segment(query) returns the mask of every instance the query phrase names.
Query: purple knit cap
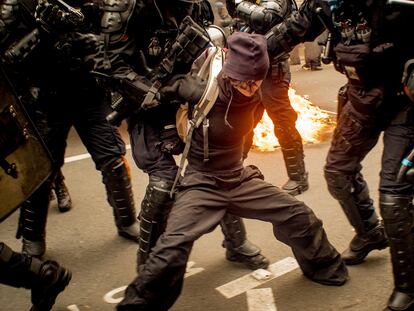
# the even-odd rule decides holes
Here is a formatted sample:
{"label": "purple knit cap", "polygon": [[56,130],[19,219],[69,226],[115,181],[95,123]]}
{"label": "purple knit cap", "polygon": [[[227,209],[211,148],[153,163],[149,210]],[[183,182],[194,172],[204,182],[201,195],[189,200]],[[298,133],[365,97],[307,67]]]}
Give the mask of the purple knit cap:
{"label": "purple knit cap", "polygon": [[267,49],[267,41],[263,35],[240,32],[237,32],[228,37],[227,44],[228,42],[228,49],[225,64],[224,62],[223,72],[232,79],[243,81],[254,80],[262,80],[264,79],[269,68],[269,59]]}

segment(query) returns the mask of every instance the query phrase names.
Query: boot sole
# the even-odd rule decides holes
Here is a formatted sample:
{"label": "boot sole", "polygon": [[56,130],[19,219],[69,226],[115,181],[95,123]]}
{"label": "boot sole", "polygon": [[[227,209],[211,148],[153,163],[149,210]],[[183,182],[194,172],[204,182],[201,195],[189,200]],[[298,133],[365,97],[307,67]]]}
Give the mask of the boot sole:
{"label": "boot sole", "polygon": [[[265,269],[269,266],[269,262],[265,257],[261,264],[255,264],[250,262],[245,258],[249,258],[247,257],[246,257],[238,255],[227,255],[226,253],[226,259],[229,261],[238,263],[242,264],[246,266],[250,269],[253,270],[261,269]],[[254,257],[249,257],[252,258]]]}
{"label": "boot sole", "polygon": [[303,193],[309,189],[309,185],[305,186],[301,186],[295,189],[296,190],[289,191],[285,189],[282,188],[282,190],[289,194],[293,196],[296,196]]}
{"label": "boot sole", "polygon": [[123,238],[126,239],[130,240],[134,242],[139,243],[139,236],[136,237],[131,235],[127,233],[122,231],[118,231],[118,235]]}

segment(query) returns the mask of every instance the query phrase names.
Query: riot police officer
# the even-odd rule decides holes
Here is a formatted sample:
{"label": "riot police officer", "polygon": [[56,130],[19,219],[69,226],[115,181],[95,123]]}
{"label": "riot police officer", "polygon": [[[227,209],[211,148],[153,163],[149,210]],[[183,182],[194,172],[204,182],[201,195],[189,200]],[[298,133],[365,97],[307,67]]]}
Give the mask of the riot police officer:
{"label": "riot police officer", "polygon": [[[22,202],[30,196],[36,189],[52,173],[52,165],[50,156],[35,128],[26,113],[18,97],[10,83],[9,77],[0,60],[0,203],[0,222],[7,218],[11,213],[17,209]],[[15,252],[4,243],[0,241],[0,283],[16,287],[23,287],[31,290],[32,311],[47,311],[51,309],[57,296],[63,291],[70,281],[71,277],[71,272],[54,261],[43,261],[25,254]],[[2,32],[4,24],[0,24],[0,45],[3,38],[1,35],[7,32]]]}
{"label": "riot police officer", "polygon": [[[202,52],[210,42],[203,27],[204,21],[194,13],[199,11],[193,4],[198,4],[198,0],[148,1],[104,1],[104,10],[102,20],[102,30],[105,49],[94,58],[94,70],[107,73],[113,77],[114,86],[123,96],[125,100],[139,106],[144,99],[148,107],[156,105],[161,101],[167,101],[156,86],[158,82],[166,83],[171,73],[185,73],[190,70],[192,61]],[[138,167],[149,175],[149,182],[141,205],[140,220],[141,229],[138,256],[138,265],[145,263],[151,249],[160,235],[164,230],[169,212],[173,203],[170,193],[177,171],[177,166],[173,156],[182,152],[182,143],[177,134],[175,123],[176,109],[175,105],[163,105],[150,110],[138,109],[139,112],[129,117],[128,122],[130,138],[134,160]],[[242,262],[252,269],[267,267],[268,261],[260,252],[258,248],[247,240],[245,226],[240,218],[227,215],[221,224],[225,238],[226,256],[228,260]],[[192,15],[197,22],[185,17]],[[147,94],[151,94],[149,101]]]}
{"label": "riot police officer", "polygon": [[[305,191],[309,188],[308,177],[305,166],[302,138],[295,125],[297,118],[297,114],[291,105],[288,93],[291,77],[288,55],[278,59],[272,59],[271,65],[267,76],[262,86],[262,105],[257,107],[255,114],[255,126],[260,122],[265,109],[274,125],[274,133],[278,140],[280,145],[289,179],[282,187],[283,190],[292,195],[297,195]],[[249,31],[264,34],[273,26],[279,23],[297,9],[295,1],[289,0],[278,1],[272,0],[264,0],[255,2],[255,4],[250,1],[241,1],[237,6],[234,13],[249,29]],[[244,158],[246,158],[253,141],[254,134],[252,130],[245,138],[245,145]]]}
{"label": "riot police officer", "polygon": [[[1,48],[2,57],[12,73],[12,79],[27,109],[31,115],[54,158],[55,172],[63,165],[67,136],[72,125],[74,126],[95,163],[97,169],[101,172],[107,192],[108,203],[112,206],[116,225],[119,235],[137,242],[139,233],[139,227],[136,217],[130,178],[125,157],[125,145],[117,129],[106,121],[106,116],[110,111],[107,92],[95,80],[82,65],[82,56],[88,53],[85,41],[80,42],[80,33],[67,32],[74,27],[85,27],[85,31],[89,31],[90,24],[82,24],[83,20],[74,9],[58,16],[68,22],[61,25],[53,24],[53,13],[45,2],[25,1],[5,0],[0,7],[0,20],[5,30]],[[22,205],[21,212],[19,233],[23,238],[23,251],[32,256],[42,256],[45,251],[45,231],[51,183],[53,175]]]}
{"label": "riot police officer", "polygon": [[[327,27],[330,31],[324,56],[325,61],[333,60],[336,68],[348,77],[345,104],[342,108],[325,165],[325,175],[330,193],[337,199],[356,233],[348,248],[343,254],[344,261],[349,265],[361,263],[372,250],[386,248],[389,242],[393,269],[395,288],[388,302],[387,310],[413,310],[414,302],[414,273],[412,184],[396,179],[401,160],[414,143],[414,131],[413,106],[408,97],[404,95],[402,79],[404,73],[410,66],[404,66],[414,55],[414,47],[411,40],[403,35],[404,30],[413,28],[412,11],[406,8],[386,5],[386,1],[330,1],[308,0],[303,3],[298,12],[281,24],[275,27],[267,34],[269,51],[273,55],[281,55],[292,48],[297,44],[306,40],[312,41]],[[376,213],[365,181],[361,173],[361,162],[367,154],[376,144],[382,131],[384,146],[381,169],[379,205],[384,224],[382,224]]]}

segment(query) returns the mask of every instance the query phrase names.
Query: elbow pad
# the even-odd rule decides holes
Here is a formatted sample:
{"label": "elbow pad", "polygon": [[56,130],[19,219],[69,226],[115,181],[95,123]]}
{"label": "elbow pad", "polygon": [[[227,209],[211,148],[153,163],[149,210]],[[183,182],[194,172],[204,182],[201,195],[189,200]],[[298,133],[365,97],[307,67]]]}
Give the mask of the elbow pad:
{"label": "elbow pad", "polygon": [[291,12],[291,6],[288,5],[288,1],[270,1],[262,2],[260,6],[247,1],[242,1],[236,8],[236,12],[238,17],[243,21],[254,31],[261,34],[265,33],[272,27],[282,22],[285,17]]}
{"label": "elbow pad", "polygon": [[283,24],[273,27],[265,36],[267,43],[268,51],[269,55],[273,58],[280,59],[288,55],[289,52],[291,51],[293,47],[291,47],[283,35],[286,28]]}

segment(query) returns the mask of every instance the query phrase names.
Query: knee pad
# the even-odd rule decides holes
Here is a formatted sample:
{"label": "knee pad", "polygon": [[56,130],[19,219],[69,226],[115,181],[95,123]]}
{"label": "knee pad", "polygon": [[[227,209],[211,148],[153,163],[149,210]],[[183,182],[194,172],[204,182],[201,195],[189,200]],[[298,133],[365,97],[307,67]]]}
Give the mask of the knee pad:
{"label": "knee pad", "polygon": [[380,196],[380,208],[381,214],[383,218],[387,234],[391,238],[395,237],[400,238],[410,234],[413,228],[413,212],[412,197],[410,196],[397,195],[385,194],[381,193]]}
{"label": "knee pad", "polygon": [[353,176],[351,175],[347,175],[341,172],[337,171],[330,171],[325,169],[324,174],[330,194],[337,200],[343,200],[347,198],[352,195],[353,191],[353,186],[352,182]]}

